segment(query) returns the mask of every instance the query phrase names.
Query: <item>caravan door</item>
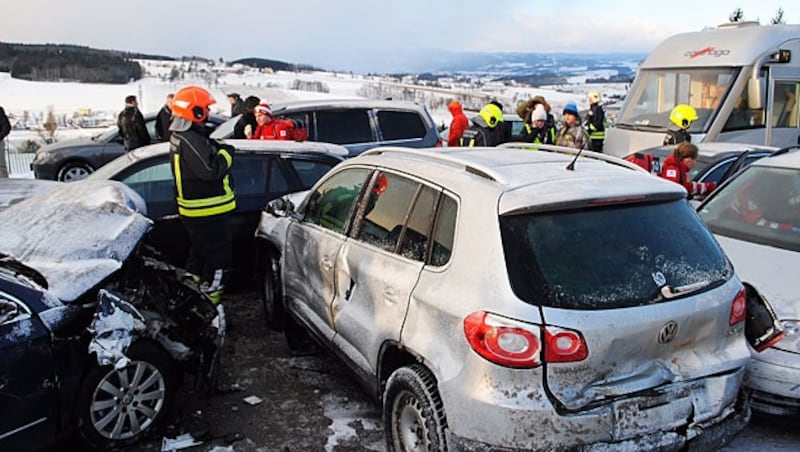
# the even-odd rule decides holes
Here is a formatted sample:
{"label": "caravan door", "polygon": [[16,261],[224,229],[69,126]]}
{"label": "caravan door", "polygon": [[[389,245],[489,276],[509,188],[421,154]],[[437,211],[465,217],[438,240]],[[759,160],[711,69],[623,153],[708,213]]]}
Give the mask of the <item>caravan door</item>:
{"label": "caravan door", "polygon": [[796,80],[797,76],[793,76],[794,80],[780,77],[783,71],[777,74],[773,67],[774,76],[770,88],[770,96],[768,120],[769,124],[767,142],[774,146],[782,147],[800,144],[800,110],[799,106],[800,90],[800,80]]}

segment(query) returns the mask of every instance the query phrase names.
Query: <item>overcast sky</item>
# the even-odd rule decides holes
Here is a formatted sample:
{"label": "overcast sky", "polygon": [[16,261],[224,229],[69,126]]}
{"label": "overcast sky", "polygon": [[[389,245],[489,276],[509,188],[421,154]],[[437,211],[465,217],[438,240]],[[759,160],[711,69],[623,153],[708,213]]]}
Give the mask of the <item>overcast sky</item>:
{"label": "overcast sky", "polygon": [[782,5],[787,23],[800,23],[800,6],[793,2],[765,0],[753,1],[672,1],[532,0],[407,0],[403,1],[369,0],[297,0],[291,1],[245,0],[223,0],[212,2],[181,0],[4,0],[0,15],[0,41],[35,43],[68,43],[94,47],[175,56],[193,55],[229,61],[244,57],[261,57],[347,70],[347,62],[365,54],[421,51],[425,49],[501,52],[507,51],[596,53],[601,52],[648,52],[666,37],[676,33],[696,30],[726,22],[731,12],[738,6],[744,11],[745,19],[768,23]]}

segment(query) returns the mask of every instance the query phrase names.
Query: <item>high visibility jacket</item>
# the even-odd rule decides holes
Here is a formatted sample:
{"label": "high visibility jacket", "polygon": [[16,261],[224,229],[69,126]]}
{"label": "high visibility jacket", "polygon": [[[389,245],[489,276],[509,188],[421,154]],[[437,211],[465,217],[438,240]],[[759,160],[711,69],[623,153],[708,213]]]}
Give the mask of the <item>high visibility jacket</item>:
{"label": "high visibility jacket", "polygon": [[494,135],[492,134],[490,129],[483,128],[483,127],[474,126],[466,129],[460,139],[460,147],[471,147],[492,146],[496,145],[493,142]]}
{"label": "high visibility jacket", "polygon": [[521,142],[525,142],[537,144],[555,144],[556,138],[556,132],[555,127],[549,126],[546,124],[541,128],[535,128],[526,123],[523,129],[516,139]]}
{"label": "high visibility jacket", "polygon": [[588,130],[590,140],[605,140],[605,131],[607,127],[607,124],[604,111],[602,107],[599,103],[591,104],[591,106],[587,116],[587,132]]}
{"label": "high visibility jacket", "polygon": [[661,169],[660,177],[670,180],[681,185],[687,190],[689,199],[696,195],[704,195],[711,192],[717,185],[713,182],[696,182],[688,179],[689,168],[683,162],[678,160],[674,156],[670,156],[665,159]]}
{"label": "high visibility jacket", "polygon": [[173,131],[170,140],[170,154],[172,171],[175,181],[176,197],[179,214],[186,217],[208,217],[233,211],[236,207],[236,197],[231,185],[230,172],[233,161],[231,149],[219,148],[193,126],[188,131]]}
{"label": "high visibility jacket", "polygon": [[669,127],[663,141],[663,145],[668,145],[679,144],[683,142],[691,142],[691,135],[687,130],[683,129],[676,129]]}

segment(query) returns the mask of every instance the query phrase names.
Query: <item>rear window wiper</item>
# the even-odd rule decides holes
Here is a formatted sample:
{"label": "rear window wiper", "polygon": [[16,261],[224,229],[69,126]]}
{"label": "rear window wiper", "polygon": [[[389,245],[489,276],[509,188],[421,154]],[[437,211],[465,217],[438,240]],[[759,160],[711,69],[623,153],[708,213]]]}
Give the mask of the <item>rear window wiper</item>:
{"label": "rear window wiper", "polygon": [[666,299],[670,299],[685,295],[691,293],[699,291],[711,284],[711,281],[701,281],[696,283],[680,286],[674,287],[667,285],[662,286],[660,291],[662,296]]}

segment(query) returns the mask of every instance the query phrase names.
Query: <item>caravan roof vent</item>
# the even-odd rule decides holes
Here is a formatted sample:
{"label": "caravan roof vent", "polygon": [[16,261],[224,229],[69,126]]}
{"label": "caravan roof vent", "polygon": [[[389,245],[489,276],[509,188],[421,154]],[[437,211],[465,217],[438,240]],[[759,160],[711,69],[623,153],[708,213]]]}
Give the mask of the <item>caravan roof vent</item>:
{"label": "caravan roof vent", "polygon": [[720,30],[727,29],[735,29],[756,26],[760,25],[758,21],[743,21],[741,22],[733,22],[721,24],[716,27]]}

